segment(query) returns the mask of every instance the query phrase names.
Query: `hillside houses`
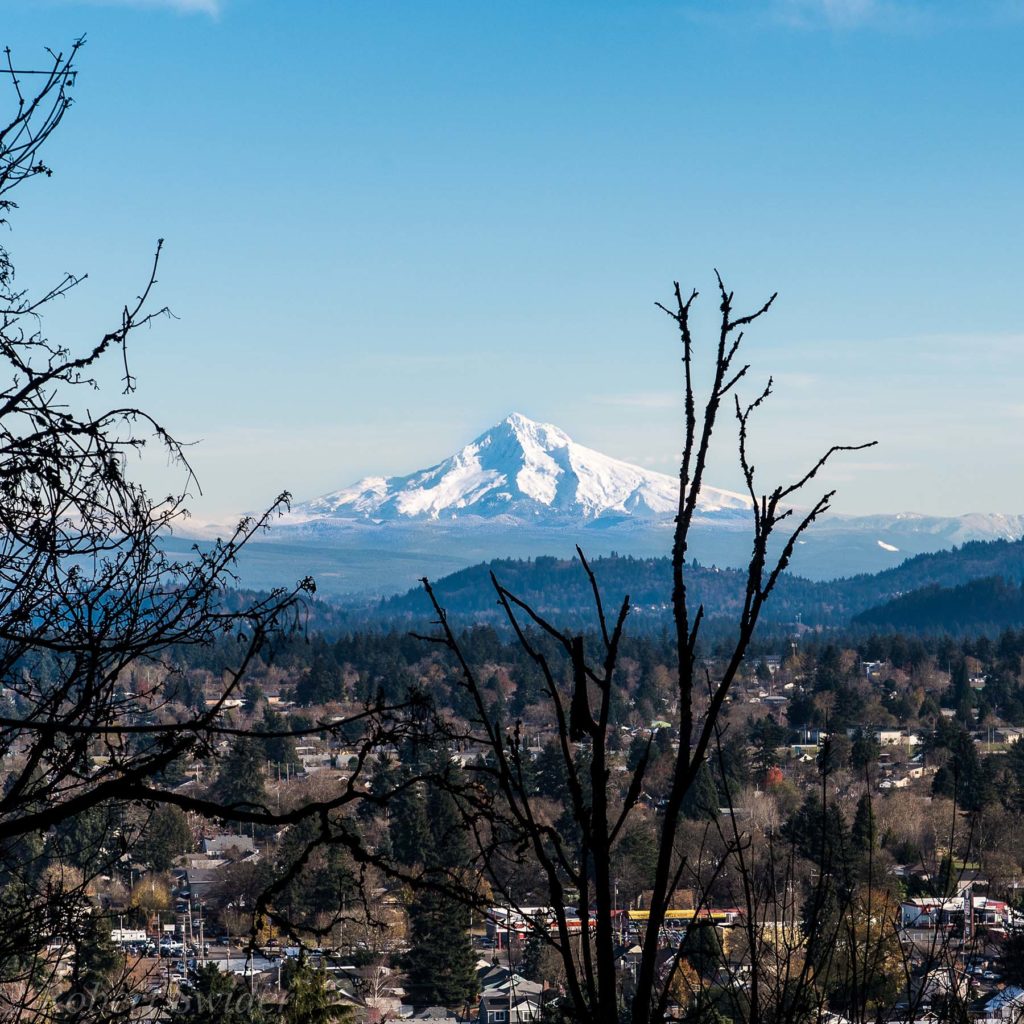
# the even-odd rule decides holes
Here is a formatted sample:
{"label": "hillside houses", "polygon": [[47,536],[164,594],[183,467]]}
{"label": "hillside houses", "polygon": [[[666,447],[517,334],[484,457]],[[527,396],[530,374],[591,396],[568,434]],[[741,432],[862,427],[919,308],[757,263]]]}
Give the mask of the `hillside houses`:
{"label": "hillside houses", "polygon": [[962,929],[983,926],[1000,929],[1009,928],[1015,920],[1011,906],[1006,902],[972,894],[970,887],[965,887],[958,895],[946,897],[917,897],[906,900],[900,906],[900,923],[902,928],[920,930]]}
{"label": "hillside houses", "polygon": [[518,1024],[540,1020],[543,1011],[545,987],[542,983],[530,981],[509,969],[495,964],[486,966],[478,971],[478,978],[481,990],[478,1013],[479,1024]]}

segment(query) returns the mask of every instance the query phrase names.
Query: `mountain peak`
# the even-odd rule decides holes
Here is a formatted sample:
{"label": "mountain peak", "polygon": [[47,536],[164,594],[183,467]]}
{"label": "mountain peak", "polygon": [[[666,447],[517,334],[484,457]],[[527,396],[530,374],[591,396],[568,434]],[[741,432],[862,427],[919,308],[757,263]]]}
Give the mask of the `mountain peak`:
{"label": "mountain peak", "polygon": [[[377,521],[471,517],[535,524],[577,522],[606,518],[665,519],[676,513],[679,485],[675,478],[615,459],[579,444],[554,424],[538,422],[514,411],[449,458],[434,466],[402,477],[370,477],[296,508],[300,515]],[[707,487],[702,503],[707,511],[731,511],[749,507],[746,498]]]}
{"label": "mountain peak", "polygon": [[508,414],[497,426],[507,425],[513,428],[535,428],[540,424],[516,410]]}
{"label": "mountain peak", "polygon": [[491,429],[483,434],[481,438],[493,433],[506,430],[524,445],[539,445],[543,447],[563,447],[572,443],[572,439],[563,431],[554,424],[536,421],[518,412],[512,412]]}

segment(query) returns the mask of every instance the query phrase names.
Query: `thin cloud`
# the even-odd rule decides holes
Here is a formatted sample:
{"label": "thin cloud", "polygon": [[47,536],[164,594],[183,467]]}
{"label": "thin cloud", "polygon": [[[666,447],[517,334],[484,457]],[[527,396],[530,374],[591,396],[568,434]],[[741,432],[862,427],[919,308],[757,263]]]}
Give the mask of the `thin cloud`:
{"label": "thin cloud", "polygon": [[919,20],[920,12],[916,4],[877,0],[776,0],[774,12],[777,19],[788,25],[805,28],[815,28],[823,25],[834,28],[847,29],[869,26],[906,27],[909,22]]}
{"label": "thin cloud", "polygon": [[779,0],[776,4],[776,14],[783,22],[802,27],[811,27],[822,22],[839,27],[853,27],[878,19],[881,6],[874,0]]}
{"label": "thin cloud", "polygon": [[991,27],[1019,23],[1024,15],[1024,0],[949,0],[941,5],[929,0],[773,0],[771,11],[774,20],[787,26],[807,29],[826,28],[837,30],[869,29],[896,32],[959,28],[979,25]]}
{"label": "thin cloud", "polygon": [[120,7],[138,10],[167,10],[183,14],[200,14],[215,18],[223,12],[223,0],[64,0],[66,5]]}
{"label": "thin cloud", "polygon": [[594,396],[593,401],[603,405],[625,408],[638,409],[669,409],[676,408],[681,400],[679,391],[673,391],[661,392],[653,391],[651,392],[641,392],[618,395],[602,395]]}
{"label": "thin cloud", "polygon": [[1024,18],[1024,0],[950,0],[939,5],[932,0],[767,0],[722,0],[714,4],[703,1],[683,7],[683,15],[696,23],[726,25],[740,19],[748,25],[771,26],[807,31],[875,31],[905,33],[938,31],[979,25],[993,27],[1020,23]]}

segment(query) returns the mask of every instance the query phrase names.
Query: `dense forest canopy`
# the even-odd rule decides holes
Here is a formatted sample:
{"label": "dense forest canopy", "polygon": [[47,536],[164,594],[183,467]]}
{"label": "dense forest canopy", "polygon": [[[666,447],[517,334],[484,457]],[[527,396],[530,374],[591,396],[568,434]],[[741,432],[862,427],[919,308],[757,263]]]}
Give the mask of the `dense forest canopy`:
{"label": "dense forest canopy", "polygon": [[[974,541],[957,548],[913,557],[892,570],[823,582],[807,580],[791,574],[783,575],[762,617],[761,626],[791,625],[834,628],[886,626],[902,630],[937,632],[994,632],[1024,623],[1019,587],[1024,578],[1024,541]],[[502,619],[492,597],[489,574],[492,570],[502,582],[538,609],[575,628],[587,628],[589,586],[576,560],[541,557],[530,560],[499,560],[455,572],[434,585],[451,613],[499,624]],[[613,556],[594,560],[593,570],[609,594],[630,594],[632,606],[631,630],[647,632],[663,630],[671,615],[671,567],[669,559]],[[687,572],[695,602],[704,605],[709,620],[732,620],[742,603],[745,575],[742,570],[691,563]],[[353,621],[385,623],[393,628],[420,620],[428,614],[423,593],[418,588],[385,600],[373,609],[347,609]]]}

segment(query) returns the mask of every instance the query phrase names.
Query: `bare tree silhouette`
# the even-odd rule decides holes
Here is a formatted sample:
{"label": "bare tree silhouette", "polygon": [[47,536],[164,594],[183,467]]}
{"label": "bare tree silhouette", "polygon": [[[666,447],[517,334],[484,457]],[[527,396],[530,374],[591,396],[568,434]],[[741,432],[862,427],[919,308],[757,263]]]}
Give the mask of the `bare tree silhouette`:
{"label": "bare tree silhouette", "polygon": [[[90,933],[90,882],[130,847],[131,836],[118,807],[167,803],[211,817],[280,827],[306,819],[324,820],[364,795],[360,771],[371,751],[401,730],[404,705],[387,707],[375,697],[344,722],[317,723],[303,730],[263,731],[235,727],[225,711],[272,634],[301,627],[304,596],[315,591],[311,578],[243,602],[229,596],[240,551],[288,504],[284,493],[262,515],[244,518],[229,536],[179,559],[170,557],[163,541],[186,514],[187,493],[197,486],[181,442],[131,400],[130,339],[169,310],[152,304],[162,243],[158,244],[139,296],[122,308],[110,330],[82,347],[52,340],[43,329],[47,306],[72,292],[83,278],[68,273],[40,296],[18,288],[10,250],[0,245],[0,691],[0,1001],[7,1016],[28,1020],[51,1013],[58,945],[78,948]],[[307,735],[341,729],[361,753],[344,791],[280,811],[258,802],[210,797],[174,788],[167,780],[169,768],[195,757],[214,757],[223,746],[241,739]],[[10,194],[51,173],[40,152],[71,106],[80,39],[65,53],[50,51],[43,71],[17,69],[8,50],[3,74],[13,93],[14,114],[0,133],[0,210],[6,222],[17,208]],[[224,684],[202,710],[186,709],[174,695],[183,652],[199,646],[224,652]],[[182,475],[169,497],[154,498],[132,480],[130,459],[147,445],[159,446]],[[100,809],[101,833],[90,857],[80,849],[74,872],[61,862],[52,830]],[[98,409],[100,365],[113,358],[120,362],[124,400]]]}
{"label": "bare tree silhouette", "polygon": [[[751,315],[736,315],[733,295],[717,276],[721,315],[708,394],[700,401],[695,382],[697,365],[690,315],[697,292],[685,297],[676,283],[673,306],[658,305],[676,323],[682,348],[684,425],[679,498],[672,555],[674,621],[677,655],[677,710],[672,724],[678,740],[666,796],[656,823],[657,864],[635,980],[628,997],[619,989],[612,855],[645,790],[652,740],[621,793],[610,773],[610,709],[618,682],[620,645],[631,607],[627,596],[610,616],[597,580],[581,550],[576,549],[592,589],[599,636],[597,650],[589,651],[584,637],[561,630],[492,577],[496,597],[518,639],[542,673],[568,787],[570,825],[557,826],[532,793],[519,731],[489,713],[483,682],[463,654],[457,634],[428,580],[423,583],[436,614],[439,632],[426,638],[446,648],[457,662],[477,713],[467,740],[484,745],[490,756],[480,788],[462,799],[467,820],[478,840],[478,851],[487,874],[500,879],[508,862],[531,859],[541,866],[555,922],[553,934],[545,924],[532,926],[536,935],[557,948],[564,963],[569,1001],[574,1019],[617,1022],[623,1009],[633,1024],[664,1020],[679,970],[659,953],[667,913],[694,866],[678,852],[683,805],[713,752],[723,704],[741,666],[763,608],[791,559],[798,539],[829,508],[833,492],[824,493],[803,510],[792,504],[836,453],[861,450],[871,444],[833,446],[792,484],[759,493],[747,443],[752,417],[771,395],[771,380],[751,403],[742,403],[735,390],[748,374],[749,364],[739,362],[745,329],[770,310],[774,295]],[[744,596],[733,640],[720,676],[713,679],[697,659],[703,607],[691,608],[687,588],[689,540],[719,416],[731,398],[738,431],[738,458],[750,499],[752,543]],[[737,834],[716,861],[721,868],[744,847]],[[570,910],[570,892],[578,903],[578,911]]]}

